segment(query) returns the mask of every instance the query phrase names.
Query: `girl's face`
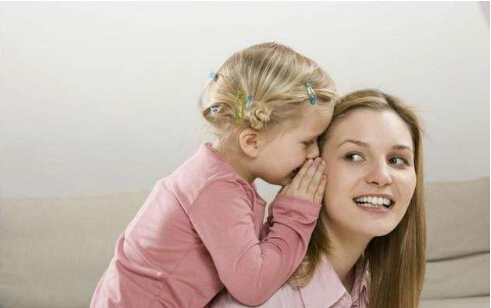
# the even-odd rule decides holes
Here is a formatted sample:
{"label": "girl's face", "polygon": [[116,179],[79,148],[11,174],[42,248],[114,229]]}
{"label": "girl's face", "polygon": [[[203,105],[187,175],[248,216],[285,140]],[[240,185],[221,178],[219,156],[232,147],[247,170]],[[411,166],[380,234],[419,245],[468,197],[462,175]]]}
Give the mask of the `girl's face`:
{"label": "girl's face", "polygon": [[314,158],[319,156],[319,150],[317,142],[317,138],[324,132],[330,122],[332,116],[333,108],[324,106],[313,105],[306,105],[305,116],[299,121],[292,126],[284,127],[279,127],[271,132],[264,147],[262,147],[259,156],[256,161],[256,166],[257,170],[255,175],[269,183],[283,186],[291,182],[296,173],[308,159]]}
{"label": "girl's face", "polygon": [[399,224],[405,214],[414,192],[416,185],[416,176],[414,164],[414,146],[410,131],[405,122],[392,110],[356,109],[338,122],[331,132],[331,135],[324,146],[322,158],[326,161],[327,184],[324,201],[328,216],[327,231],[336,234],[351,234],[371,238],[388,234]]}

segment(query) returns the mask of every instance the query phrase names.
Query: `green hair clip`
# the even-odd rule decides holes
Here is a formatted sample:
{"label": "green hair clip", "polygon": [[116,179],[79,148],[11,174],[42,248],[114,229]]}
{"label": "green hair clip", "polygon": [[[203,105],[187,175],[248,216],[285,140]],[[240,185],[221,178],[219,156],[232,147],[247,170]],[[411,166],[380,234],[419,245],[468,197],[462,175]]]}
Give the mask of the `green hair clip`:
{"label": "green hair clip", "polygon": [[250,109],[252,106],[254,99],[254,98],[251,94],[247,95],[247,93],[243,90],[238,90],[237,94],[237,98],[236,107],[234,112],[234,116],[237,123],[241,124],[244,123],[244,114],[246,109]]}
{"label": "green hair clip", "polygon": [[240,124],[244,123],[244,112],[245,106],[246,92],[242,90],[238,90],[237,94],[237,98],[236,107],[234,114],[236,122]]}

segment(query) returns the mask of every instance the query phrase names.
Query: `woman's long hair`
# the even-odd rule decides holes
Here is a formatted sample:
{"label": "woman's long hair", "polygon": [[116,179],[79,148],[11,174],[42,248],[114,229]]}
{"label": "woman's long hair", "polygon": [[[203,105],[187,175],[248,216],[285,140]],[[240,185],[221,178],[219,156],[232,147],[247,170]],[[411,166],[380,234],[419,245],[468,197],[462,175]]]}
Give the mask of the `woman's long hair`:
{"label": "woman's long hair", "polygon": [[[417,116],[413,109],[397,98],[377,90],[368,89],[353,92],[343,97],[336,105],[331,123],[327,130],[319,139],[319,147],[322,149],[334,127],[351,112],[358,109],[391,110],[400,116],[410,129],[414,145],[415,169],[417,182],[415,190],[405,215],[395,229],[385,236],[372,238],[365,251],[365,261],[370,274],[369,301],[369,308],[418,308],[425,272],[426,223],[423,196],[424,198],[423,168],[422,130]],[[312,277],[322,257],[330,253],[329,238],[326,226],[328,217],[325,207],[323,207],[310,241],[306,256],[301,264],[289,281],[293,285],[302,286],[308,283]]]}

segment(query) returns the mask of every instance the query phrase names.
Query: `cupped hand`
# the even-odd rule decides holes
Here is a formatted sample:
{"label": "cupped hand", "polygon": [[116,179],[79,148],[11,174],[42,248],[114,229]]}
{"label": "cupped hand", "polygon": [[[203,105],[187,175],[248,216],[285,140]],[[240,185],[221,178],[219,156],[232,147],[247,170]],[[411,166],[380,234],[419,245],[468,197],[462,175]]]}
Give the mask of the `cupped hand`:
{"label": "cupped hand", "polygon": [[324,173],[325,167],[325,163],[321,158],[317,158],[314,160],[310,159],[306,162],[304,164],[292,181],[292,182],[286,185],[280,190],[279,194],[282,195],[295,197],[313,202],[315,204],[321,204],[326,186],[326,177]]}

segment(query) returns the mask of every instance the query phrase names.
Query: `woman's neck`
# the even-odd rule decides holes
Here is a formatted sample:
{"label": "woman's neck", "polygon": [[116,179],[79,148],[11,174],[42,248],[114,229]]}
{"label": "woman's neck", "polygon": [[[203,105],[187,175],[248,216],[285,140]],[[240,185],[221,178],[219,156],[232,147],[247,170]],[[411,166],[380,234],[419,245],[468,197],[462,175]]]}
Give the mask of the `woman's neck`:
{"label": "woman's neck", "polygon": [[363,254],[371,238],[350,232],[347,230],[339,230],[330,222],[327,227],[331,249],[327,257],[334,269],[336,273],[345,286],[350,284],[350,279],[354,279],[355,264]]}

